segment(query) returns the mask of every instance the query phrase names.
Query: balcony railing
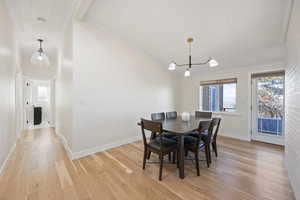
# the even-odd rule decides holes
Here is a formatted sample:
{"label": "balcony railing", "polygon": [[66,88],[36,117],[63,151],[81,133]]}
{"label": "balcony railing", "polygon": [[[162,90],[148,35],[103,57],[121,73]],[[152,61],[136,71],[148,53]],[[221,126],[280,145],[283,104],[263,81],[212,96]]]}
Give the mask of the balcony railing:
{"label": "balcony railing", "polygon": [[282,136],[282,119],[280,118],[273,118],[259,117],[258,120],[258,132],[269,134],[273,135]]}

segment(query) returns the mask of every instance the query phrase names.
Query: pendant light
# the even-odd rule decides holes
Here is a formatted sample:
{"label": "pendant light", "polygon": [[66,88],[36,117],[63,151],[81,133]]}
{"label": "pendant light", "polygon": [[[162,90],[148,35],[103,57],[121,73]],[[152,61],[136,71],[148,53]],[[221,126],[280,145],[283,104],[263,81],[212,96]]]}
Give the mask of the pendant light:
{"label": "pendant light", "polygon": [[36,40],[39,42],[39,48],[37,52],[33,53],[33,55],[31,57],[31,64],[35,65],[33,66],[46,67],[50,65],[50,64],[49,60],[47,56],[44,52],[43,47],[42,49],[42,44],[43,40],[41,39]]}
{"label": "pendant light", "polygon": [[172,71],[176,70],[176,67],[187,67],[185,72],[184,75],[186,77],[192,76],[190,71],[193,65],[194,66],[199,66],[208,64],[210,68],[211,67],[216,67],[220,64],[215,60],[216,59],[210,58],[206,61],[205,62],[193,63],[192,62],[191,44],[194,40],[193,38],[189,38],[188,37],[187,42],[189,45],[189,56],[188,58],[189,62],[185,64],[177,64],[176,62],[172,61],[169,65],[168,70]]}

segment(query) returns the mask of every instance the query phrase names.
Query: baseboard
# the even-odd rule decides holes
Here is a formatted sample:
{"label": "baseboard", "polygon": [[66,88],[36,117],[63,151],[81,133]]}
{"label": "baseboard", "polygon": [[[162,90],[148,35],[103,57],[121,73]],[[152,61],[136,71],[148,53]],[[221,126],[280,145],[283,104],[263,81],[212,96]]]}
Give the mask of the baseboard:
{"label": "baseboard", "polygon": [[63,135],[56,132],[55,132],[56,134],[59,138],[63,146],[66,151],[69,158],[70,159],[72,159],[72,154],[73,154],[70,147],[68,142],[64,136]]}
{"label": "baseboard", "polygon": [[290,183],[292,189],[297,200],[300,199],[300,193],[299,189],[300,185],[300,176],[298,172],[298,170],[300,166],[300,158],[294,150],[288,147],[285,150],[284,164],[286,169],[287,169],[287,173]]}
{"label": "baseboard", "polygon": [[252,140],[250,138],[246,137],[236,136],[224,134],[219,134],[219,136],[227,138],[230,138],[239,140],[246,141],[250,142]]}
{"label": "baseboard", "polygon": [[1,177],[3,173],[6,168],[6,164],[7,165],[9,160],[11,156],[15,150],[16,146],[16,143],[14,143],[14,144],[11,148],[7,156],[2,165],[0,169],[0,175]]}
{"label": "baseboard", "polygon": [[127,139],[121,140],[111,143],[100,146],[95,147],[81,151],[73,153],[72,156],[72,160],[78,159],[83,157],[97,153],[103,151],[116,147],[126,144],[128,144],[137,141],[141,140],[141,138],[140,136],[136,136],[136,137],[129,138]]}
{"label": "baseboard", "polygon": [[[73,153],[70,148],[66,145],[64,144],[67,144],[66,141],[63,136],[58,134],[59,137],[61,137],[61,140],[65,147],[66,151],[67,151],[70,158],[70,159],[74,160],[91,155],[96,153],[110,149],[116,147],[126,144],[141,140],[141,137],[139,136],[134,137],[122,140],[100,146],[95,147],[76,152]],[[219,135],[221,136],[236,139],[246,141],[250,141],[250,139],[248,138],[243,137],[239,137],[224,135]]]}

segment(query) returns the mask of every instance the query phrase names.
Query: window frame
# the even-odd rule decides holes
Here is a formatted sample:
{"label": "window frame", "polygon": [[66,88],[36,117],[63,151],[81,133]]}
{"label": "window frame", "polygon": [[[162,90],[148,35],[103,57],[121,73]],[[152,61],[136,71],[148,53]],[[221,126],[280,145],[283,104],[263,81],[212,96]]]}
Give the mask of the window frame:
{"label": "window frame", "polygon": [[[199,108],[198,110],[202,111],[206,111],[216,113],[237,113],[238,107],[238,91],[237,93],[238,87],[238,83],[237,78],[230,78],[226,79],[220,79],[216,80],[202,81],[200,82],[199,91],[199,100],[198,102]],[[231,111],[226,110],[228,111],[222,110],[216,111],[204,110],[203,107],[203,86],[205,86],[220,85],[231,84],[234,83],[236,84],[235,91],[235,109]]]}

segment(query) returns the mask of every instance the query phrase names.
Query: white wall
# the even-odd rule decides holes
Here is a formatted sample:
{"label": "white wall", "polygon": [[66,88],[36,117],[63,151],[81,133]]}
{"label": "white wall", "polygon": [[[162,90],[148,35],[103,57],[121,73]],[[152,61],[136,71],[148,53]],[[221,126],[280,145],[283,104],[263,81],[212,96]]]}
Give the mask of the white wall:
{"label": "white wall", "polygon": [[215,80],[219,79],[232,78],[237,78],[237,109],[235,113],[217,113],[222,116],[222,122],[220,130],[220,135],[231,137],[244,140],[250,140],[251,116],[250,108],[251,102],[251,73],[255,72],[270,71],[280,69],[284,69],[284,64],[280,62],[275,62],[274,64],[270,64],[255,66],[232,68],[225,67],[221,65],[216,68],[208,68],[199,69],[193,68],[191,73],[191,77],[183,77],[184,70],[181,74],[178,74],[177,81],[177,86],[176,88],[178,92],[176,98],[178,100],[177,105],[177,110],[180,112],[186,111],[189,112],[194,112],[195,110],[199,110],[199,93],[200,81]]}
{"label": "white wall", "polygon": [[10,19],[6,8],[3,2],[4,1],[0,1],[0,63],[0,91],[1,95],[0,112],[0,174],[11,149],[14,147],[17,136],[16,137],[15,116],[15,84],[16,54],[13,33],[12,21]]}
{"label": "white wall", "polygon": [[285,151],[286,155],[286,160],[289,177],[297,199],[300,199],[300,172],[299,174],[300,166],[300,101],[299,103],[300,96],[300,1],[294,1],[294,6],[288,34],[287,43],[288,50],[287,63],[286,86],[286,147]]}
{"label": "white wall", "polygon": [[24,121],[23,114],[24,116],[23,98],[23,78],[21,74],[21,72],[18,72],[15,77],[15,89],[16,87],[15,94],[15,113],[16,119],[15,117],[16,123],[16,131],[19,137],[21,135],[19,134],[23,131],[24,125]]}
{"label": "white wall", "polygon": [[56,133],[61,137],[64,144],[68,151],[72,146],[73,122],[73,65],[72,61],[73,57],[73,32],[72,23],[66,28],[66,32],[64,34],[62,51],[60,52],[60,56],[58,68],[57,77],[55,83],[55,108],[56,106],[55,113],[55,119]]}
{"label": "white wall", "polygon": [[141,136],[140,128],[136,124],[140,117],[150,117],[150,112],[169,111],[175,109],[173,88],[173,84],[170,73],[165,68],[141,51],[125,42],[110,31],[95,24],[81,23],[76,22],[74,25],[74,57],[74,85],[73,89],[74,105],[74,115],[73,144],[72,149],[77,156],[83,155],[87,152],[96,151],[115,144],[136,139]]}

